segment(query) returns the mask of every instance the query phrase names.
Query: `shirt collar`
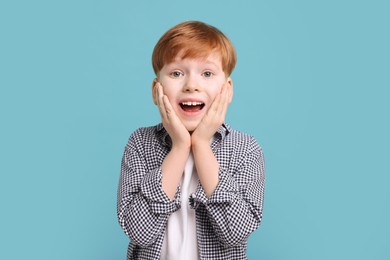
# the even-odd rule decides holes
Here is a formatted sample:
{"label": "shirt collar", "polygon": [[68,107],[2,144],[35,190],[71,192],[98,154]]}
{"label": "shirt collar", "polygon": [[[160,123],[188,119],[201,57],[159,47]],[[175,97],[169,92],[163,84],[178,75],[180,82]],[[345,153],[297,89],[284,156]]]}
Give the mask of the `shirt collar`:
{"label": "shirt collar", "polygon": [[[156,127],[158,138],[163,142],[161,143],[165,146],[171,146],[172,143],[167,131],[165,129],[162,123],[161,123],[156,126]],[[218,129],[215,134],[214,137],[221,141],[231,132],[231,128],[228,124],[224,123],[218,128]]]}

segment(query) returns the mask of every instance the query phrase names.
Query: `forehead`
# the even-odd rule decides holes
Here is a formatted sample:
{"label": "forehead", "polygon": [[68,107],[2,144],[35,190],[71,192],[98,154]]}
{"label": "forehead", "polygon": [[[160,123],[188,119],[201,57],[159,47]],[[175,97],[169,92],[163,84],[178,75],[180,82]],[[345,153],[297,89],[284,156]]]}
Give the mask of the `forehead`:
{"label": "forehead", "polygon": [[179,53],[172,61],[164,65],[166,66],[174,64],[198,64],[213,65],[218,67],[222,69],[222,59],[221,55],[217,52],[212,52],[208,54],[209,55],[194,57],[186,57],[186,56]]}

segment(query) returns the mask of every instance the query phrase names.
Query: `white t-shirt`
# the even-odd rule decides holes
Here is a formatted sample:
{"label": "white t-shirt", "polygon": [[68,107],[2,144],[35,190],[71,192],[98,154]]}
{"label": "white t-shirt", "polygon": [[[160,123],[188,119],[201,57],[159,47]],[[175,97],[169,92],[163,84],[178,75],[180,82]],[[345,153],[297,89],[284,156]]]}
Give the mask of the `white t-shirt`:
{"label": "white t-shirt", "polygon": [[190,195],[195,192],[198,182],[198,178],[194,162],[192,153],[190,153],[185,166],[184,173],[181,180],[181,208],[173,213],[168,219],[166,231],[161,252],[161,260],[199,260],[196,232],[196,228],[195,211],[190,208],[189,201]]}

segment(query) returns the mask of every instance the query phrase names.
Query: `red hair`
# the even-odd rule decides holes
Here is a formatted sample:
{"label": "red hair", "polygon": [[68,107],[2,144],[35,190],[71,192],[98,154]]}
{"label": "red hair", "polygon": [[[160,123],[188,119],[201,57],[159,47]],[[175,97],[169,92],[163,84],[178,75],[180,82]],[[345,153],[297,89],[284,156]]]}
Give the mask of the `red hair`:
{"label": "red hair", "polygon": [[236,63],[236,55],[235,48],[227,37],[218,29],[210,25],[197,21],[188,21],[178,24],[170,29],[160,38],[153,51],[152,58],[152,63],[155,74],[157,75],[164,66],[172,62],[177,58],[185,59],[186,58],[206,58],[211,52],[215,51],[220,54],[222,65],[222,69],[228,77],[232,72]]}

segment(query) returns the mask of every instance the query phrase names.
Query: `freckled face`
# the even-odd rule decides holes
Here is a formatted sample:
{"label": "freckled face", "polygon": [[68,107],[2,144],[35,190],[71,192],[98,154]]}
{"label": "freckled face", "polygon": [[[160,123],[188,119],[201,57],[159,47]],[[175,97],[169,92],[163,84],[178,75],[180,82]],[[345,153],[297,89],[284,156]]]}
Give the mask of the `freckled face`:
{"label": "freckled face", "polygon": [[158,74],[157,80],[161,83],[164,93],[168,98],[175,112],[185,126],[187,130],[191,132],[195,130],[217,96],[221,91],[223,85],[227,83],[232,84],[231,78],[227,78],[223,70],[220,55],[212,54],[205,58],[201,58],[193,59],[189,58],[183,59],[177,59],[170,63],[165,65]]}

